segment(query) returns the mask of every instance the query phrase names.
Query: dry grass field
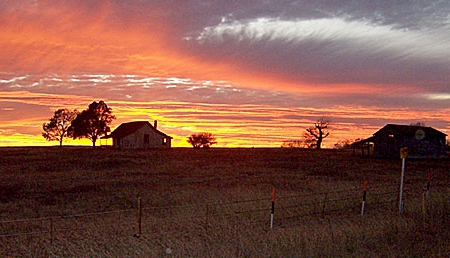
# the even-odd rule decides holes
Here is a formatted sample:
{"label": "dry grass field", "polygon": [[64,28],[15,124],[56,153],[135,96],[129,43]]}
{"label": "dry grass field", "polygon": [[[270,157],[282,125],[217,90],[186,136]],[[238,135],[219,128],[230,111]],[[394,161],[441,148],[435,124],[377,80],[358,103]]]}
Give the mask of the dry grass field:
{"label": "dry grass field", "polygon": [[[371,159],[352,156],[350,152],[341,150],[265,149],[226,149],[214,148],[207,150],[181,149],[141,151],[121,151],[101,148],[76,147],[0,148],[0,257],[450,257],[450,160],[406,160],[405,209],[403,215],[398,215],[398,192],[402,160]],[[272,188],[276,188],[274,229],[270,229],[271,200]],[[364,180],[368,180],[367,202],[364,216],[360,216]],[[141,233],[139,237],[138,210],[138,195],[141,200]],[[424,203],[424,189],[431,173],[430,192]]]}

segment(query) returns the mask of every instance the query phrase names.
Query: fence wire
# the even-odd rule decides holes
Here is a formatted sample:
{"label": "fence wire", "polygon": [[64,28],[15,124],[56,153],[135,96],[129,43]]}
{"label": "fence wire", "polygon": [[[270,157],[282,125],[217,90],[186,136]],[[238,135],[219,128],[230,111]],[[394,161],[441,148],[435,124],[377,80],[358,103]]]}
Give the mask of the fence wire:
{"label": "fence wire", "polygon": [[[141,234],[156,232],[163,230],[163,225],[172,224],[179,228],[189,228],[196,227],[206,231],[227,227],[226,225],[234,225],[238,222],[243,222],[264,227],[268,225],[271,211],[271,198],[262,198],[228,202],[208,203],[193,205],[184,205],[145,207],[139,212],[135,209],[126,209],[91,213],[10,220],[0,221],[0,238],[32,237],[42,235],[47,235],[51,242],[62,232],[88,231],[92,234],[99,234],[105,230],[126,228],[126,233],[131,235],[137,232],[137,228],[143,225],[145,229]],[[318,216],[356,216],[360,214],[363,190],[355,188],[354,189],[290,196],[277,196],[275,204],[276,226],[293,225],[307,221]],[[380,211],[379,207],[387,207],[395,211],[395,205],[398,200],[398,189],[394,187],[373,187],[367,191],[366,211],[369,215],[373,211]]]}

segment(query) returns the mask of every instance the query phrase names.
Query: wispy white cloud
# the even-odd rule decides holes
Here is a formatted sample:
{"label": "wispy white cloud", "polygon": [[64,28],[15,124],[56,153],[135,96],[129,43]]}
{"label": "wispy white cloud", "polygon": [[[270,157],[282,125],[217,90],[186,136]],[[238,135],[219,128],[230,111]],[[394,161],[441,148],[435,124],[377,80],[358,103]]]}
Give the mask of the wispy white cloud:
{"label": "wispy white cloud", "polygon": [[385,25],[375,24],[362,20],[348,20],[341,18],[328,18],[304,20],[300,19],[290,20],[284,20],[277,18],[258,18],[249,20],[223,20],[219,25],[206,27],[195,39],[201,43],[207,43],[211,41],[222,42],[231,37],[238,41],[280,41],[291,44],[298,44],[309,41],[322,42],[341,42],[340,46],[346,48],[337,51],[349,54],[363,50],[374,53],[386,52],[397,58],[403,58],[407,57],[433,59],[447,62],[450,57],[448,46],[450,39],[448,28],[439,28],[435,30],[420,31],[397,28],[393,25]]}
{"label": "wispy white cloud", "polygon": [[450,100],[450,93],[437,93],[435,94],[430,94],[426,95],[427,98],[433,100]]}

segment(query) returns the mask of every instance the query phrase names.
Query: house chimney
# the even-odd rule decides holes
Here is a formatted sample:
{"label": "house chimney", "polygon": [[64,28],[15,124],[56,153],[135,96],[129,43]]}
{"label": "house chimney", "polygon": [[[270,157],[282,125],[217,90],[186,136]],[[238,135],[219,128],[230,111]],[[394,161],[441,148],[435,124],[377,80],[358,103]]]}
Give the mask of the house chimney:
{"label": "house chimney", "polygon": [[154,128],[157,129],[157,120],[154,120]]}

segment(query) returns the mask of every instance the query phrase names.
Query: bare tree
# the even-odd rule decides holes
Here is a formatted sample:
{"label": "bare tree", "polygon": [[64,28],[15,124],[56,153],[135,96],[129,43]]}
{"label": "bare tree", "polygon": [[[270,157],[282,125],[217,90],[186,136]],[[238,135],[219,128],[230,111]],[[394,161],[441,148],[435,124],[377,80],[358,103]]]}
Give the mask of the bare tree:
{"label": "bare tree", "polygon": [[326,118],[322,117],[315,124],[314,122],[314,126],[307,129],[306,128],[307,134],[307,135],[312,137],[315,141],[315,148],[317,149],[321,149],[321,147],[323,140],[324,139],[329,136],[329,132],[327,132],[328,128],[329,122]]}
{"label": "bare tree", "polygon": [[202,133],[193,134],[187,139],[188,143],[192,145],[195,149],[202,148],[210,148],[210,146],[217,143],[216,140],[216,139],[211,133],[207,133],[206,132]]}
{"label": "bare tree", "polygon": [[76,110],[72,111],[68,109],[59,109],[54,112],[54,116],[50,120],[48,123],[43,123],[43,131],[42,136],[48,141],[59,141],[60,147],[62,146],[63,138],[72,136],[68,133],[68,129],[72,122],[76,117],[78,113]]}

